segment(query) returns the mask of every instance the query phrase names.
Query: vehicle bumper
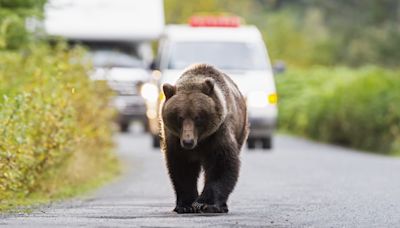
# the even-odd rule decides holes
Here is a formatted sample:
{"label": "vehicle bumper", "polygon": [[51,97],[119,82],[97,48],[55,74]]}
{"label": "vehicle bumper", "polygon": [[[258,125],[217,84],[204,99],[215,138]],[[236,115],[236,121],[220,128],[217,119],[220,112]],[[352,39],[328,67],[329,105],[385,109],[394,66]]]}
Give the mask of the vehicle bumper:
{"label": "vehicle bumper", "polygon": [[145,121],[146,121],[146,107],[145,100],[140,96],[137,95],[133,96],[120,96],[116,97],[116,101],[118,98],[118,102],[114,102],[118,112],[117,117],[117,121],[120,123],[124,123],[129,122],[134,120]]}
{"label": "vehicle bumper", "polygon": [[250,129],[249,137],[252,138],[258,138],[271,137],[276,127],[276,118],[255,117],[254,117],[249,117]]}
{"label": "vehicle bumper", "polygon": [[146,122],[147,120],[146,116],[145,114],[141,115],[137,114],[124,114],[118,113],[117,118],[117,122],[120,123],[128,123],[132,121],[139,121]]}

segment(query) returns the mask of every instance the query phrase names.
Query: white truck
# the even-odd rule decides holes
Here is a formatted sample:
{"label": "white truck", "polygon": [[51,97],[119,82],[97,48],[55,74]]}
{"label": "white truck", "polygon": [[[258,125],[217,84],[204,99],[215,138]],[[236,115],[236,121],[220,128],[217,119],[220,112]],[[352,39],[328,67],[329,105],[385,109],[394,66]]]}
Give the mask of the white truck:
{"label": "white truck", "polygon": [[[255,26],[246,26],[240,25],[240,19],[236,17],[196,17],[191,19],[189,25],[168,25],[161,37],[157,59],[152,65],[159,77],[158,86],[167,83],[174,84],[186,67],[194,63],[207,63],[215,66],[229,75],[238,86],[247,99],[248,113],[250,124],[250,133],[247,144],[248,148],[255,148],[259,141],[262,148],[267,149],[272,147],[271,143],[277,120],[277,97],[273,72],[265,45],[260,32]],[[153,145],[158,147],[159,124],[158,115],[154,114],[150,120],[150,128],[153,135]],[[148,113],[158,113],[158,106],[162,102],[158,100],[158,105],[153,105],[154,109]],[[161,94],[160,99],[164,99]]]}
{"label": "white truck", "polygon": [[152,79],[147,67],[153,58],[151,42],[159,38],[164,28],[163,0],[148,0],[144,1],[134,0],[50,0],[45,8],[45,17],[44,26],[46,33],[50,36],[59,36],[64,38],[70,43],[81,43],[89,48],[89,56],[93,62],[95,69],[91,76],[92,80],[106,80],[110,86],[117,94],[113,103],[118,111],[118,122],[122,131],[128,131],[131,120],[140,120],[147,129],[146,107],[145,100],[140,94],[140,85]]}

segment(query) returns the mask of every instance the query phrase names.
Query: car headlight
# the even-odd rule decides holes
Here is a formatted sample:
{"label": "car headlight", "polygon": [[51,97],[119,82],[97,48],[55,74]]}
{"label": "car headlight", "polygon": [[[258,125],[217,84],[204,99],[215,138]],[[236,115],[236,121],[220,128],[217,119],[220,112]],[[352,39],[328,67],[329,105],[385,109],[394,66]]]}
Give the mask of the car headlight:
{"label": "car headlight", "polygon": [[265,107],[269,104],[277,104],[277,95],[276,93],[272,93],[268,94],[265,92],[260,91],[256,91],[254,92],[250,92],[247,96],[247,102],[248,106],[253,107],[260,108]]}
{"label": "car headlight", "polygon": [[141,88],[140,92],[143,98],[147,100],[148,101],[152,102],[156,102],[158,98],[158,90],[157,86],[151,83],[144,83]]}

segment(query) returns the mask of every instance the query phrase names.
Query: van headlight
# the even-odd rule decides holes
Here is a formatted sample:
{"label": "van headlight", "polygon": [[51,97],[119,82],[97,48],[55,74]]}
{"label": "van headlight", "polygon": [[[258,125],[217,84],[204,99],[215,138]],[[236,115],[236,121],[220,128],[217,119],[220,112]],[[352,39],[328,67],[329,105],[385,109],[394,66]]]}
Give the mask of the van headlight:
{"label": "van headlight", "polygon": [[265,92],[261,91],[253,91],[255,92],[250,92],[247,96],[247,103],[249,107],[261,108],[265,107],[269,104],[275,105],[276,103],[277,105],[277,98],[278,98],[276,93],[271,93],[269,94]]}
{"label": "van headlight", "polygon": [[141,92],[142,97],[148,101],[152,102],[156,102],[158,98],[158,87],[155,85],[151,83],[144,83],[141,87],[140,94]]}

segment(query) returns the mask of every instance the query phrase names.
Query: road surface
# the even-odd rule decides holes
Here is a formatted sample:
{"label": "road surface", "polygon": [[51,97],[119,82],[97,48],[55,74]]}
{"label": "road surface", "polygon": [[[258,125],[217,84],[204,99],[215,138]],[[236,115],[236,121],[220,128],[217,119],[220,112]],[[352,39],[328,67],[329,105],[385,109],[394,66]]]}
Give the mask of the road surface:
{"label": "road surface", "polygon": [[6,226],[47,227],[61,226],[66,227],[75,227],[79,226],[96,227],[203,227],[211,226],[220,227],[400,227],[400,159],[361,153],[347,149],[320,144],[288,136],[277,136],[275,140],[275,150],[267,152],[243,150],[241,175],[237,186],[229,201],[230,210],[229,214],[211,214],[178,215],[170,211],[174,208],[174,195],[166,171],[162,154],[157,150],[151,149],[150,136],[137,133],[117,134],[118,152],[124,164],[124,171],[121,177],[96,192],[81,198],[40,208],[29,214],[0,215],[0,225]]}

